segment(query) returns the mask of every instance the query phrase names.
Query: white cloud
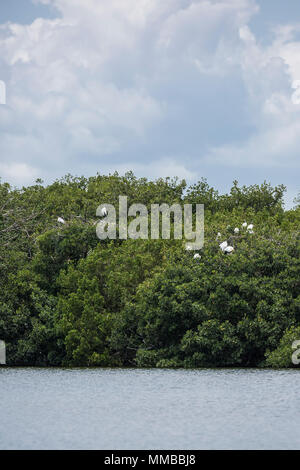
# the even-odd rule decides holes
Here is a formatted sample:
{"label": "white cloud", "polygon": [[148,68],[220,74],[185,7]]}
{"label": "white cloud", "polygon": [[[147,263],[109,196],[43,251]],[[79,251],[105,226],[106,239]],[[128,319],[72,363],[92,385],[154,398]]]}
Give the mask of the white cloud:
{"label": "white cloud", "polygon": [[164,178],[169,177],[178,177],[181,179],[185,179],[191,182],[194,178],[193,172],[188,169],[184,163],[185,159],[183,156],[182,162],[178,162],[176,158],[170,157],[164,157],[159,160],[152,162],[148,162],[142,163],[133,161],[129,161],[125,163],[115,164],[114,163],[110,164],[107,163],[101,166],[101,172],[105,174],[112,173],[116,171],[120,174],[124,174],[129,171],[131,171],[134,166],[135,170],[135,175],[138,177],[145,177],[146,174],[148,178],[155,179],[160,177]]}
{"label": "white cloud", "polygon": [[299,171],[300,165],[299,152],[300,136],[300,121],[259,132],[240,145],[227,145],[212,149],[205,157],[203,161],[218,164],[216,165],[244,168],[266,168],[273,169],[276,167],[284,169],[287,165]]}
{"label": "white cloud", "polygon": [[38,170],[35,168],[33,168],[28,165],[24,163],[11,163],[7,164],[3,163],[0,163],[0,169],[1,175],[3,179],[9,180],[12,184],[19,185],[30,183],[32,183],[33,179],[38,178]]}
{"label": "white cloud", "polygon": [[300,141],[300,106],[298,82],[296,78],[300,76],[300,42],[286,42],[293,40],[293,34],[300,29],[294,26],[277,28],[274,32],[274,40],[272,44],[266,47],[260,46],[247,25],[240,29],[240,36],[244,44],[241,53],[240,63],[244,80],[249,98],[249,109],[254,129],[251,135],[241,142],[228,144],[212,148],[205,154],[204,161],[214,162],[220,165],[247,168],[285,168],[289,167],[299,169],[300,165],[299,153]]}
{"label": "white cloud", "polygon": [[[298,90],[291,87],[300,77],[300,42],[296,40],[299,25],[282,25],[273,31],[273,42],[266,45],[259,43],[249,26],[249,20],[259,11],[255,0],[40,0],[43,4],[52,3],[59,12],[57,20],[37,19],[30,25],[8,24],[0,26],[0,57],[9,77],[7,107],[0,107],[0,169],[5,177],[22,180],[22,167],[24,180],[41,175],[58,176],[65,172],[80,173],[86,171],[91,173],[101,169],[132,169],[150,175],[176,174],[192,180],[201,171],[201,164],[231,165],[236,168],[298,166],[297,153],[300,144]],[[217,120],[224,115],[224,125]],[[233,102],[226,100],[231,93]],[[231,129],[226,124],[230,119]]]}

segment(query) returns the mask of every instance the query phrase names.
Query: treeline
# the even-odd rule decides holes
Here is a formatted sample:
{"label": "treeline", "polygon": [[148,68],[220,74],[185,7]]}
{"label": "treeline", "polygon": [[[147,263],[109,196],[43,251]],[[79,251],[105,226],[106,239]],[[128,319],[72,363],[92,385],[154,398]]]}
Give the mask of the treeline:
{"label": "treeline", "polygon": [[[221,195],[203,179],[189,188],[184,181],[169,178],[149,181],[145,178],[138,179],[131,172],[122,177],[117,174],[87,178],[67,176],[46,187],[39,179],[33,186],[16,189],[5,183],[0,183],[0,338],[6,342],[8,365],[52,366],[209,367],[237,366],[242,367],[292,367],[292,342],[300,339],[300,206],[286,212],[283,207],[284,186],[272,187],[268,184],[241,187],[235,181],[229,194]],[[184,240],[99,240],[96,236],[96,208],[102,203],[118,205],[119,194],[128,196],[128,204],[143,203],[149,208],[155,203],[205,204],[205,245],[199,253],[201,257],[194,259],[194,252],[185,250]],[[219,243],[227,239],[234,248],[234,252],[227,256],[220,250]],[[254,225],[253,233],[241,227],[245,221]],[[58,222],[60,216],[66,223]]]}

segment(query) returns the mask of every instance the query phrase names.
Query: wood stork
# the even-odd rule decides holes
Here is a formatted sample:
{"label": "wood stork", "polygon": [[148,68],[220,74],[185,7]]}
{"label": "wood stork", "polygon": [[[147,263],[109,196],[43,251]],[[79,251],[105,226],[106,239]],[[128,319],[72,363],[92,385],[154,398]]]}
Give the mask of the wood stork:
{"label": "wood stork", "polygon": [[227,241],[222,242],[219,246],[220,248],[224,253],[224,251],[228,246],[228,245]]}
{"label": "wood stork", "polygon": [[234,233],[237,234],[238,234],[240,230],[239,229],[237,226],[234,230]]}
{"label": "wood stork", "polygon": [[233,252],[234,250],[235,249],[231,246],[227,246],[224,250],[225,255],[226,254],[229,254]]}
{"label": "wood stork", "polygon": [[65,220],[63,218],[59,217],[58,216],[57,222],[62,223],[60,224],[65,224]]}
{"label": "wood stork", "polygon": [[248,231],[253,230],[254,225],[253,224],[249,224],[247,227],[247,229]]}

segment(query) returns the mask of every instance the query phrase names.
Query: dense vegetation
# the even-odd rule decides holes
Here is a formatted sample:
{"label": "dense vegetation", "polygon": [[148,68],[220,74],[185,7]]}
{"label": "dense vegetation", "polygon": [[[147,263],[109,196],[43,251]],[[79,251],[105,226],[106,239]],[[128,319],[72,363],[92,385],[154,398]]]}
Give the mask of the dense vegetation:
{"label": "dense vegetation", "polygon": [[[6,340],[8,365],[71,366],[206,367],[247,366],[291,367],[292,341],[300,339],[300,210],[299,203],[293,210],[283,211],[284,186],[273,188],[265,182],[262,186],[239,187],[235,181],[229,194],[221,195],[204,180],[190,187],[176,179],[159,179],[155,182],[136,178],[131,172],[122,177],[118,175],[75,178],[68,176],[46,187],[38,180],[34,186],[16,189],[5,183],[0,183],[0,339]],[[96,209],[100,203],[110,203],[118,207],[118,195],[128,195],[128,204],[143,203],[149,208],[152,203],[203,203],[205,207],[205,244],[199,259],[194,259],[194,252],[186,251],[183,240],[99,240],[95,233]],[[236,250],[227,256],[219,249],[219,242],[228,239]],[[243,221],[254,224],[253,235],[241,227]],[[59,223],[57,217],[64,217],[66,224]],[[241,232],[234,234],[234,227],[239,227]],[[223,235],[216,241],[218,231]]]}

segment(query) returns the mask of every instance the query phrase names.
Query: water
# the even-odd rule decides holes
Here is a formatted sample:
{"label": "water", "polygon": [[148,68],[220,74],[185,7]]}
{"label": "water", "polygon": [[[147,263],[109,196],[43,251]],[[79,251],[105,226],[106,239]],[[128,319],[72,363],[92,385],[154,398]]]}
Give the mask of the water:
{"label": "water", "polygon": [[300,449],[300,374],[298,370],[281,371],[228,369],[224,370],[196,370],[66,369],[8,368],[0,370],[0,449],[222,449]]}

